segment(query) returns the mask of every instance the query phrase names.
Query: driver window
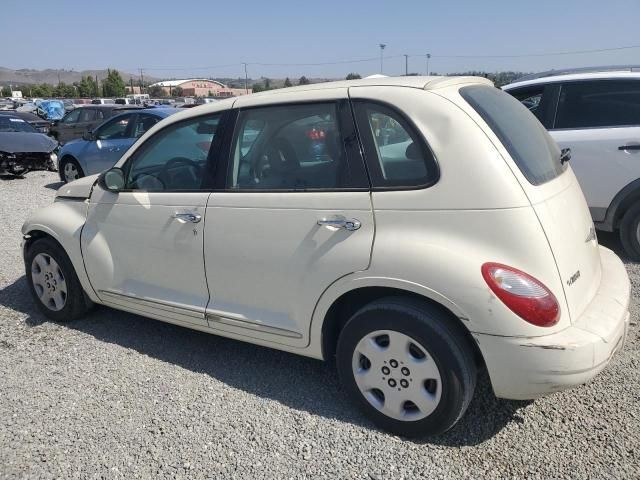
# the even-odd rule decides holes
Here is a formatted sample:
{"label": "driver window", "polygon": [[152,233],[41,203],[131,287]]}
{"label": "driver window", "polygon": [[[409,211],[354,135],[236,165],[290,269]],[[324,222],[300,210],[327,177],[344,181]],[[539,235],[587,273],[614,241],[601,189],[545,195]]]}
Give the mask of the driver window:
{"label": "driver window", "polygon": [[81,107],[77,109],[72,111],[68,114],[66,115],[62,121],[62,123],[68,124],[75,123],[77,122],[81,111]]}
{"label": "driver window", "polygon": [[98,130],[96,136],[96,140],[110,140],[127,138],[127,128],[131,119],[132,115],[132,114],[119,116],[110,121]]}
{"label": "driver window", "polygon": [[160,131],[151,137],[132,158],[129,162],[127,174],[127,189],[150,191],[172,191],[201,190],[209,151],[215,135],[221,115],[210,116],[193,118],[170,126]]}

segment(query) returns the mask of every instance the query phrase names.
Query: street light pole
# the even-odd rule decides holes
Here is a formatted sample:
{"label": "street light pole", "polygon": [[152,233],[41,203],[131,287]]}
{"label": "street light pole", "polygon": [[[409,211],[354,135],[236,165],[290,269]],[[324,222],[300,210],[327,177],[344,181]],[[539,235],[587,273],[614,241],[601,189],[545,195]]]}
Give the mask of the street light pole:
{"label": "street light pole", "polygon": [[248,80],[247,67],[247,63],[243,63],[244,67],[245,79],[245,93],[248,94]]}
{"label": "street light pole", "polygon": [[381,43],[379,44],[380,52],[380,74],[383,74],[383,50],[385,49],[386,45]]}
{"label": "street light pole", "polygon": [[427,53],[426,56],[426,74],[428,77],[429,73],[429,59],[431,58],[431,54],[429,53]]}
{"label": "street light pole", "polygon": [[408,54],[404,54],[405,60],[405,76],[408,76],[408,59],[409,55]]}

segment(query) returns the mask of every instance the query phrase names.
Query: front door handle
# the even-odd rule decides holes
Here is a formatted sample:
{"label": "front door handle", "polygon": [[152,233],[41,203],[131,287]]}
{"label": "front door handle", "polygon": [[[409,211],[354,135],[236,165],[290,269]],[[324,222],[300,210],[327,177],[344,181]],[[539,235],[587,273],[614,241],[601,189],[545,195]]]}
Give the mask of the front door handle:
{"label": "front door handle", "polygon": [[332,218],[322,218],[317,221],[317,225],[330,227],[337,228],[342,228],[349,231],[353,231],[358,230],[361,226],[361,222],[356,219],[347,219],[343,217],[334,217]]}
{"label": "front door handle", "polygon": [[196,213],[181,213],[177,212],[171,217],[182,223],[186,223],[189,222],[194,223],[198,223],[201,221],[202,217],[200,214]]}
{"label": "front door handle", "polygon": [[623,151],[635,151],[640,150],[640,144],[633,144],[631,145],[626,145],[620,146],[619,145],[618,150]]}

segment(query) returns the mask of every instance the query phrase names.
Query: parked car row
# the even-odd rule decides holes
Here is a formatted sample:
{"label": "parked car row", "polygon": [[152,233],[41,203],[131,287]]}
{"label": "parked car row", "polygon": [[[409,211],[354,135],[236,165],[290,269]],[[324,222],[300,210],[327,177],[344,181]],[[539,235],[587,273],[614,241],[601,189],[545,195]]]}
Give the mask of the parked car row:
{"label": "parked car row", "polygon": [[131,111],[109,120],[80,142],[66,144],[65,150],[99,151],[118,146],[113,142],[145,132],[110,169],[106,160],[103,173],[76,180],[59,189],[55,203],[34,213],[23,225],[25,270],[33,300],[48,318],[66,322],[83,316],[95,303],[211,333],[335,362],[345,391],[374,423],[399,435],[440,434],[460,421],[473,397],[478,369],[486,367],[493,391],[500,398],[531,399],[587,382],[601,371],[623,345],[629,323],[630,284],[624,265],[612,251],[599,246],[590,213],[568,158],[537,119],[520,102],[480,77],[408,77],[376,78],[283,89],[231,99],[173,114],[151,128],[162,109]]}

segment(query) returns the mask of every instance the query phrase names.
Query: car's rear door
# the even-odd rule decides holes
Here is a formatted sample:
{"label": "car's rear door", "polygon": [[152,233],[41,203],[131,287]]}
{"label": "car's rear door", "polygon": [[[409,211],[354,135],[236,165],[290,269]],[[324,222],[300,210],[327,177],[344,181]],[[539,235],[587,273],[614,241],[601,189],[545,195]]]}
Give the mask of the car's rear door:
{"label": "car's rear door", "polygon": [[571,165],[583,189],[594,220],[601,221],[605,219],[606,211],[616,194],[627,185],[640,177],[640,79],[630,80],[604,80],[576,81],[563,83],[560,88],[557,110],[551,134],[562,148],[571,148]]}
{"label": "car's rear door", "polygon": [[315,101],[309,101],[308,93],[282,93],[266,102],[262,99],[241,97],[236,101],[237,119],[226,163],[217,170],[216,187],[207,204],[204,253],[210,300],[206,310],[209,326],[228,335],[250,338],[293,346],[308,345],[310,322],[316,303],[326,288],[345,275],[368,268],[374,235],[374,221],[366,173],[359,147],[346,89],[333,89],[315,94]]}
{"label": "car's rear door", "polygon": [[74,126],[74,138],[79,138],[95,123],[96,119],[96,109],[91,107],[85,107],[80,110],[80,114],[77,122]]}

